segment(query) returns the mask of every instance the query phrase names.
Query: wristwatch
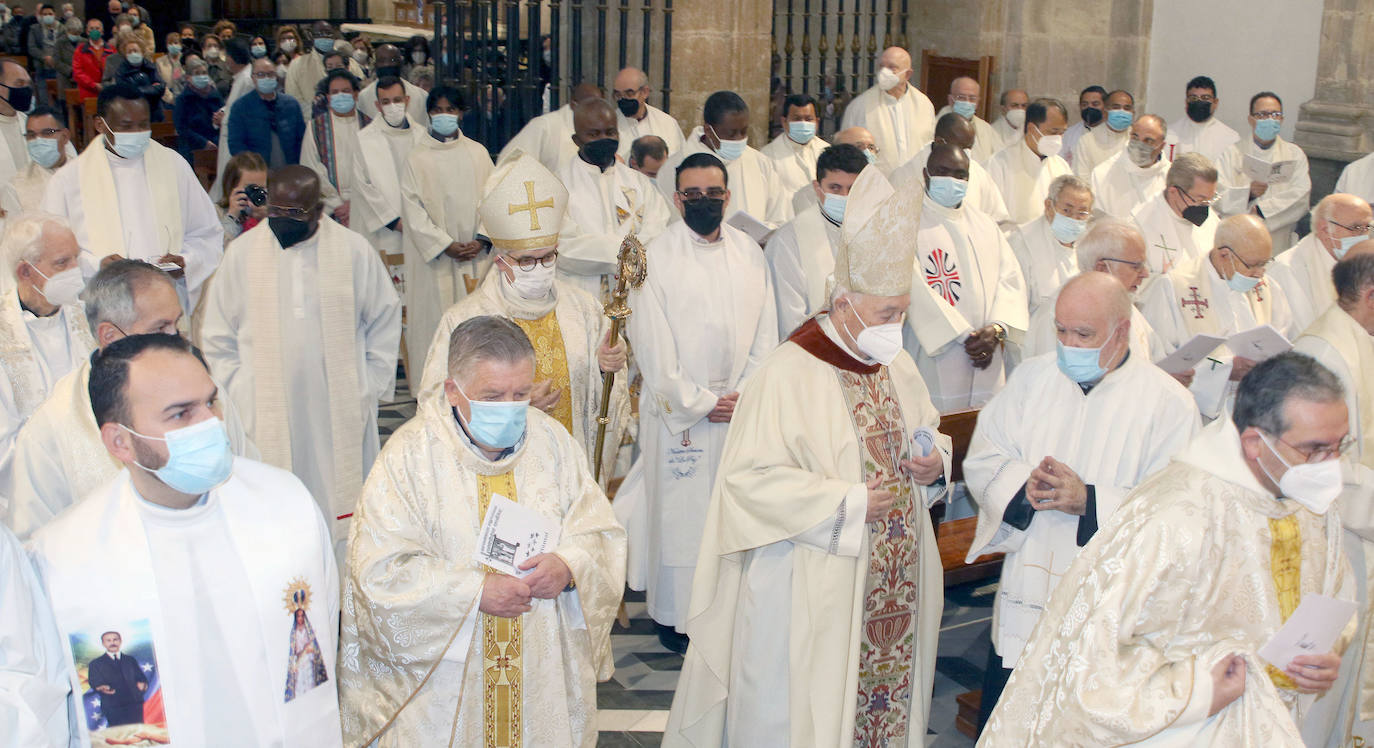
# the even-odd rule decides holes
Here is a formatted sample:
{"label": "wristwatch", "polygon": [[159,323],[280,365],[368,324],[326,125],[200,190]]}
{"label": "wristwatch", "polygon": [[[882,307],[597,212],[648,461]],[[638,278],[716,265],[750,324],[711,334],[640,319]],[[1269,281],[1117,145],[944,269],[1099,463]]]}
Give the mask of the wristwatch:
{"label": "wristwatch", "polygon": [[998,343],[1004,343],[1007,338],[1007,330],[1002,324],[995,322],[991,325],[994,331],[996,339]]}

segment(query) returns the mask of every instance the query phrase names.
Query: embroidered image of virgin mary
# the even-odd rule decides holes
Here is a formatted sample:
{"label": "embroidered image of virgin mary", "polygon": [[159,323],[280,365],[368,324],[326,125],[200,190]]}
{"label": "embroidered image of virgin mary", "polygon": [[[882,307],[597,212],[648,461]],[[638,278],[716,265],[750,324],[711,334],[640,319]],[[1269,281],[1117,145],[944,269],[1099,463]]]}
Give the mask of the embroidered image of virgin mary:
{"label": "embroidered image of virgin mary", "polygon": [[308,583],[299,577],[288,586],[284,599],[288,611],[293,620],[289,643],[289,656],[284,701],[289,702],[316,686],[328,680],[327,669],[314,631],[305,610],[309,607],[311,593]]}

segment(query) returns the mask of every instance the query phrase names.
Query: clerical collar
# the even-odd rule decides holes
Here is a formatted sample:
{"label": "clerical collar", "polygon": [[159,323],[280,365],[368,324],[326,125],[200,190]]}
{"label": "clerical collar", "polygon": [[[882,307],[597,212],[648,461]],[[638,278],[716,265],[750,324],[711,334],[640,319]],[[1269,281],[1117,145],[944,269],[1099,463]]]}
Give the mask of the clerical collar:
{"label": "clerical collar", "polygon": [[[828,315],[818,315],[809,319],[794,331],[788,339],[816,358],[836,368],[860,374],[875,374],[882,368],[877,362],[863,363],[831,336],[837,337],[833,323],[829,321]],[[825,330],[818,321],[822,316],[826,317],[826,322],[830,324],[830,331]]]}
{"label": "clerical collar", "polygon": [[930,211],[939,216],[954,220],[962,219],[963,215],[962,202],[953,207],[948,207],[941,205],[933,200],[928,193],[923,193],[923,211]]}
{"label": "clerical collar", "polygon": [[[724,232],[722,228],[717,239],[713,240],[705,238],[688,228],[688,234],[693,243],[700,246],[713,246],[721,243],[724,239]],[[722,221],[722,226],[724,225]]]}
{"label": "clerical collar", "polygon": [[485,462],[494,463],[513,455],[524,443],[528,429],[520,437],[515,444],[510,447],[502,449],[495,458],[491,458],[475,443],[455,406],[450,405],[451,415],[458,428],[460,439],[477,457]]}
{"label": "clerical collar", "polygon": [[27,313],[38,319],[44,319],[53,317],[61,311],[61,306],[55,306],[54,311],[46,315],[39,314],[26,305],[21,296],[18,295],[18,291],[16,289],[16,294],[19,299],[19,303],[22,311]]}

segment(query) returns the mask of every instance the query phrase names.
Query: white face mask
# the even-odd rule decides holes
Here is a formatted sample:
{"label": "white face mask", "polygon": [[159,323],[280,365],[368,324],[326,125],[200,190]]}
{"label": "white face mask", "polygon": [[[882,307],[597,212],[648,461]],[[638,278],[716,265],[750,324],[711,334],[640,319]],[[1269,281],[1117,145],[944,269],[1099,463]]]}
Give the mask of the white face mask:
{"label": "white face mask", "polygon": [[387,124],[393,127],[399,127],[403,123],[406,113],[406,105],[402,102],[397,102],[384,105],[381,109],[383,117]]}
{"label": "white face mask", "polygon": [[1037,143],[1037,149],[1040,155],[1046,158],[1050,158],[1058,155],[1062,149],[1062,135],[1045,135],[1038,126],[1032,125],[1041,136]]}
{"label": "white face mask", "polygon": [[882,91],[887,91],[899,85],[902,81],[899,73],[887,67],[881,67],[877,74],[877,85]]}
{"label": "white face mask", "polygon": [[855,344],[860,352],[882,365],[888,366],[902,350],[902,321],[870,326],[865,323],[850,300],[850,308],[863,329],[855,337]]}
{"label": "white face mask", "polygon": [[510,271],[513,277],[508,283],[523,299],[534,300],[545,298],[548,294],[554,282],[556,266],[556,261],[546,268],[542,263],[538,263],[529,271],[523,270],[503,257],[502,262]]}
{"label": "white face mask", "polygon": [[[1265,434],[1260,433],[1261,439],[1273,455],[1285,466],[1286,470],[1282,477],[1276,481],[1281,495],[1295,501],[1316,514],[1324,514],[1343,489],[1343,481],[1339,459],[1329,459],[1321,462],[1290,465],[1280,454]],[[1261,462],[1261,467],[1270,479],[1275,480]]]}
{"label": "white face mask", "polygon": [[86,285],[80,268],[75,267],[56,273],[50,277],[46,276],[35,266],[30,264],[31,268],[47,281],[41,289],[36,289],[49,303],[59,307],[75,303],[79,300],[79,295]]}
{"label": "white face mask", "polygon": [[1018,131],[1024,129],[1025,119],[1025,109],[1013,109],[1007,111],[1005,117],[1008,123]]}

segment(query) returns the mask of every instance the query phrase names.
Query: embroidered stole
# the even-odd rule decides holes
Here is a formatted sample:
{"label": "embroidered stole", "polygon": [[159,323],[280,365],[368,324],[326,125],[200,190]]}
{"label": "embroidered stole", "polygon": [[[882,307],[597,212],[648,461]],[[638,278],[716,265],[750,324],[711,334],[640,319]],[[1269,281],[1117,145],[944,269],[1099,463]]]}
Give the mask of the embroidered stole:
{"label": "embroidered stole", "polygon": [[[16,288],[12,283],[4,290],[5,298],[0,303],[0,372],[10,381],[16,408],[23,419],[29,417],[50,393],[43,386],[43,376],[25,323]],[[88,352],[95,348],[95,343],[79,306],[70,305],[61,308],[70,345],[79,346]],[[54,378],[53,387],[58,381]]]}
{"label": "embroidered stole", "polygon": [[[1219,288],[1214,288],[1209,259],[1207,253],[1179,263],[1167,277],[1173,285],[1174,295],[1182,311],[1182,316],[1189,335],[1206,334],[1217,335],[1220,328],[1216,314],[1215,301],[1210,297],[1222,293],[1229,293],[1229,289],[1223,280]],[[1243,295],[1246,301],[1242,302],[1233,296],[1229,298],[1229,303],[1248,303],[1258,325],[1269,324],[1272,319],[1272,294],[1267,287],[1268,281],[1263,279],[1258,286]]]}
{"label": "embroidered stole", "polygon": [[[157,239],[166,243],[156,248],[142,247],[129,249],[125,244],[126,231],[120,211],[120,202],[102,135],[98,135],[78,157],[80,194],[87,227],[85,248],[99,258],[114,254],[130,257],[132,252],[144,257],[180,252],[183,245],[183,218],[181,214],[182,196],[178,193],[179,183],[172,159],[183,160],[179,154],[154,142],[150,143],[143,157],[151,200],[158,225],[154,228]],[[125,199],[138,199],[135,195]]]}
{"label": "embroidered stole", "polygon": [[[312,132],[315,147],[321,162],[325,167],[329,181],[337,189],[339,184],[337,168],[337,156],[334,144],[334,136],[333,119],[330,109],[326,110],[314,116]],[[370,123],[370,119],[359,111],[354,114],[358,119],[359,131]]]}
{"label": "embroidered stole", "polygon": [[563,393],[550,415],[565,427],[570,434],[574,434],[572,403],[573,394],[571,390],[569,370],[564,342],[555,309],[538,319],[530,320],[510,317],[529,337],[536,353],[535,381],[549,380],[553,388]]}
{"label": "embroidered stole", "polygon": [[[1301,535],[1296,514],[1290,514],[1285,517],[1268,519],[1271,537],[1271,573],[1279,606],[1281,621],[1286,622],[1298,606],[1301,598],[1300,576],[1302,555]],[[1271,665],[1266,665],[1266,672],[1275,686],[1279,688],[1296,689],[1296,685],[1286,673]]]}
{"label": "embroidered stole", "polygon": [[[521,617],[505,618],[482,614],[483,720],[484,748],[516,748],[524,745],[522,736],[523,716],[523,642]],[[493,493],[518,502],[513,471],[494,476],[478,475],[479,518],[485,518]]]}

